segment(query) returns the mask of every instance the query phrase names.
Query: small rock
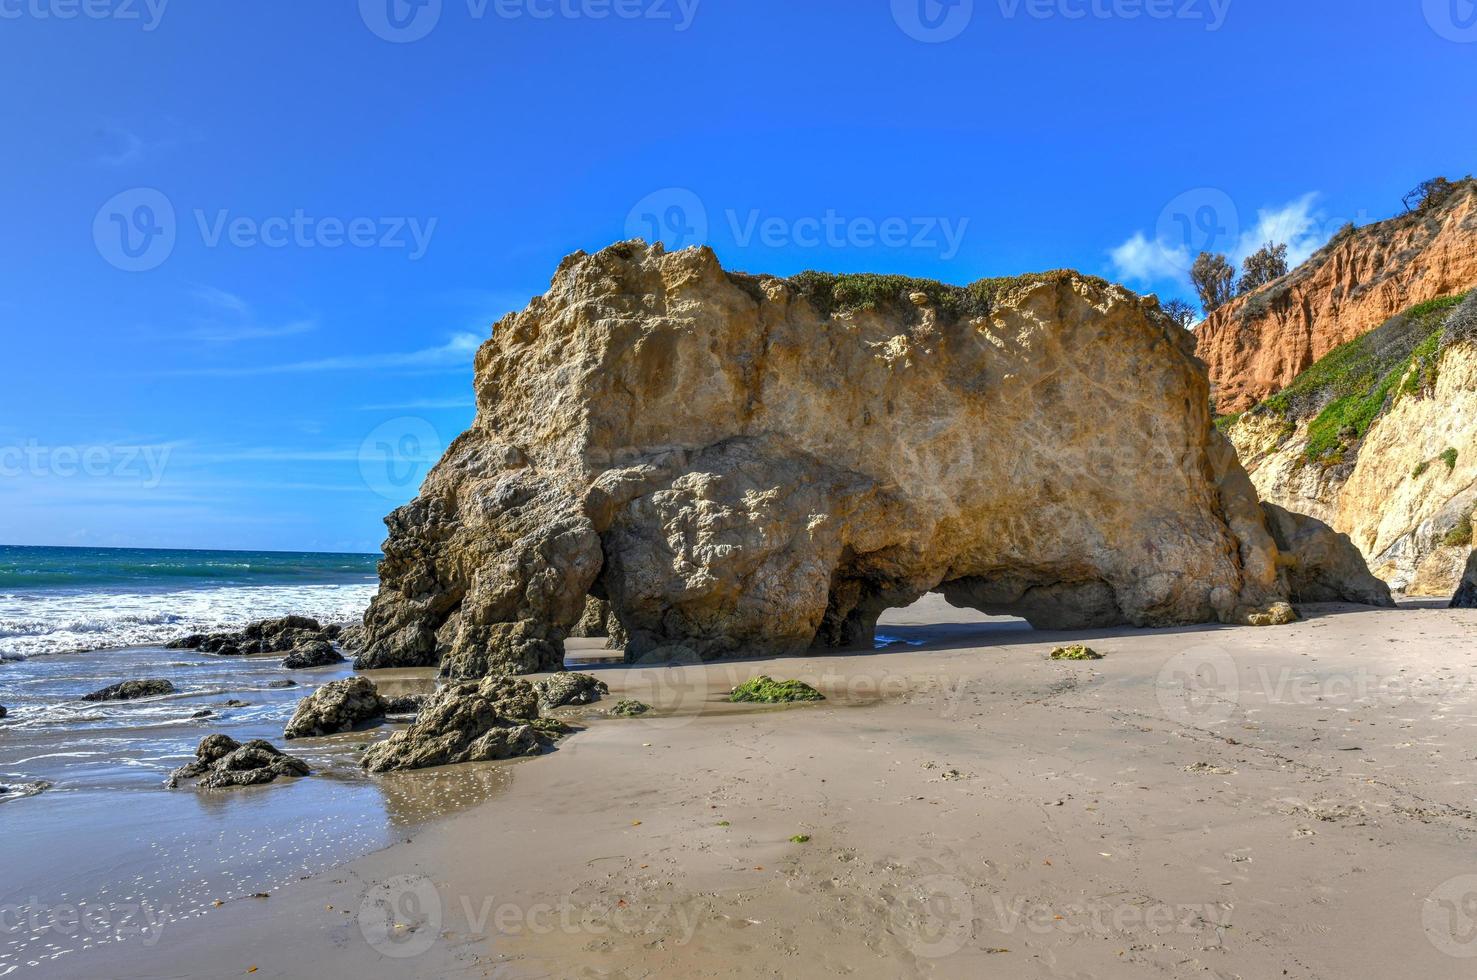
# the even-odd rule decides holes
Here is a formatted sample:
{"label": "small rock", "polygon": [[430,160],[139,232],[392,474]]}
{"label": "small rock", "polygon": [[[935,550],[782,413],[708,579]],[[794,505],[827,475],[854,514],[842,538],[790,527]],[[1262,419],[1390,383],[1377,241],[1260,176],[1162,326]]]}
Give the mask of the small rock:
{"label": "small rock", "polygon": [[383,717],[386,712],[386,705],[372,681],[361,676],[328,682],[301,702],[286,727],[284,734],[289,739],[333,734],[350,730],[364,723]]}
{"label": "small rock", "polygon": [[605,683],[588,674],[578,673],[560,673],[535,683],[534,687],[538,690],[540,706],[546,710],[568,705],[588,705],[609,694],[609,688]]}
{"label": "small rock", "polygon": [[385,714],[390,715],[416,714],[422,709],[427,699],[426,695],[410,694],[385,699]]}
{"label": "small rock", "polygon": [[451,683],[429,698],[412,725],[366,750],[360,764],[373,773],[423,768],[467,762],[491,761],[536,754],[543,748],[533,723],[539,718],[537,692],[529,682],[497,674],[474,682]]}
{"label": "small rock", "polygon": [[1075,644],[1057,648],[1050,653],[1050,660],[1088,661],[1101,660],[1105,657],[1091,648],[1081,644]]}
{"label": "small rock", "polygon": [[309,775],[311,770],[302,760],[286,755],[264,740],[254,740],[243,745],[223,734],[217,733],[205,737],[196,749],[196,761],[178,769],[171,775],[168,784],[172,789],[185,779],[201,777],[197,785],[205,790],[268,783],[281,776],[299,777]]}
{"label": "small rock", "polygon": [[0,706],[0,719],[6,718],[8,713],[6,708],[4,706]]}
{"label": "small rock", "polygon": [[335,650],[330,642],[323,640],[315,640],[298,647],[282,660],[282,666],[287,669],[297,670],[314,668],[343,663],[345,658]]}
{"label": "small rock", "polygon": [[809,685],[797,680],[776,681],[767,675],[761,675],[742,684],[732,690],[728,701],[736,703],[750,702],[755,703],[787,703],[824,700],[825,696]]}
{"label": "small rock", "polygon": [[285,689],[297,686],[297,682],[291,679],[273,680],[266,685],[270,689]]}
{"label": "small rock", "polygon": [[212,717],[214,713],[208,709],[202,709],[195,712],[191,715],[191,719],[200,719]]}
{"label": "small rock", "polygon": [[129,700],[166,695],[177,692],[175,686],[168,679],[146,679],[125,681],[84,696],[82,700],[92,702]]}
{"label": "small rock", "polygon": [[237,699],[228,699],[223,706],[236,708],[249,706],[249,702]]}
{"label": "small rock", "polygon": [[622,717],[633,717],[641,715],[651,710],[651,706],[640,701],[629,699],[622,699],[611,710],[611,714]]}

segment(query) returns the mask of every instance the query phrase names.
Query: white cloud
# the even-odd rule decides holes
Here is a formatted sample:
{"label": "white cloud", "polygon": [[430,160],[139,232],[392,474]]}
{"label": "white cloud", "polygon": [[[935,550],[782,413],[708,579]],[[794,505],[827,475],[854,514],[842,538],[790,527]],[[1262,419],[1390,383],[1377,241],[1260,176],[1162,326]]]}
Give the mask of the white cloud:
{"label": "white cloud", "polygon": [[213,310],[212,315],[199,319],[194,327],[184,333],[182,339],[212,344],[228,344],[254,340],[274,339],[311,332],[317,328],[316,321],[304,318],[283,323],[265,323],[258,320],[248,302],[237,294],[208,285],[194,286],[195,297]]}
{"label": "white cloud", "polygon": [[1130,239],[1110,251],[1110,257],[1119,276],[1124,279],[1148,283],[1182,279],[1191,261],[1184,246],[1173,248],[1159,242],[1151,242],[1140,232],[1136,232]]}
{"label": "white cloud", "polygon": [[353,355],[257,366],[190,369],[172,373],[184,375],[228,377],[279,374],[292,374],[360,370],[440,371],[469,368],[474,355],[484,338],[472,333],[462,332],[454,335],[442,345],[411,352]]}
{"label": "white cloud", "polygon": [[[1331,238],[1339,223],[1331,220],[1317,208],[1318,192],[1311,192],[1285,204],[1258,209],[1255,223],[1243,229],[1229,258],[1239,268],[1246,258],[1268,242],[1288,244],[1288,266],[1293,269],[1309,258]],[[1171,287],[1187,296],[1195,295],[1188,274],[1194,258],[1184,244],[1150,239],[1140,230],[1108,252],[1112,267],[1118,279],[1152,287]]]}

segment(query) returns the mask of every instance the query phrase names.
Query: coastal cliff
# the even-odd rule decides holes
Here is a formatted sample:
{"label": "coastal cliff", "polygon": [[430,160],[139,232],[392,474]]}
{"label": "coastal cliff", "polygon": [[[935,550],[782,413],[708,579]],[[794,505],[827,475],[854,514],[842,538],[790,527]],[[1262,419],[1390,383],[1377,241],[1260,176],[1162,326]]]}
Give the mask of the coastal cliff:
{"label": "coastal cliff", "polygon": [[1367,333],[1401,311],[1432,299],[1463,292],[1477,286],[1477,180],[1460,181],[1440,205],[1357,229],[1350,226],[1294,272],[1218,308],[1196,331],[1196,354],[1207,364],[1219,413],[1243,412],[1284,388],[1336,348]]}
{"label": "coastal cliff", "polygon": [[560,669],[564,642],[593,596],[608,601],[631,658],[673,659],[796,653],[811,647],[870,646],[878,614],[937,590],[952,603],[1055,628],[1287,621],[1299,592],[1385,604],[1390,599],[1347,542],[1319,523],[1290,518],[1280,551],[1248,477],[1210,418],[1210,384],[1187,335],[1148,298],[1067,270],[956,287],[898,277],[807,274],[788,279],[725,272],[706,247],[671,253],[638,241],[564,259],[547,294],[499,322],[476,358],[477,418],[429,475],[418,498],[390,515],[379,592],[366,615],[359,668],[435,664],[453,678]]}
{"label": "coastal cliff", "polygon": [[1421,304],[1328,355],[1281,393],[1242,415],[1222,421],[1262,499],[1319,518],[1352,538],[1379,577],[1414,596],[1450,595],[1458,586],[1472,545],[1472,514],[1477,502],[1477,322],[1477,291],[1463,301],[1458,297]]}

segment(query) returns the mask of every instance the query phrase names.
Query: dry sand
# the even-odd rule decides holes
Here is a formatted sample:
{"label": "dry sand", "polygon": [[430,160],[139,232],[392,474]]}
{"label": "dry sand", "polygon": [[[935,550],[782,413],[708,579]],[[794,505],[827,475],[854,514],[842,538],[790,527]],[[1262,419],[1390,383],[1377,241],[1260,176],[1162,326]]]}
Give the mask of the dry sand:
{"label": "dry sand", "polygon": [[[614,696],[587,712],[588,728],[545,757],[513,765],[507,791],[404,842],[261,899],[234,898],[201,920],[172,926],[152,948],[130,942],[68,959],[69,975],[328,977],[1144,977],[1472,977],[1477,970],[1477,613],[1430,608],[1306,607],[1304,622],[1282,629],[1216,628],[1061,635],[1015,631],[930,600],[889,618],[885,632],[905,642],[873,654],[655,669],[597,666]],[[730,685],[759,673],[806,679],[830,695],[825,703],[774,709],[723,703]],[[1051,662],[1046,654],[1058,642],[1083,639],[1107,656],[1092,663]],[[657,704],[653,717],[625,720],[602,714],[621,695]]]}

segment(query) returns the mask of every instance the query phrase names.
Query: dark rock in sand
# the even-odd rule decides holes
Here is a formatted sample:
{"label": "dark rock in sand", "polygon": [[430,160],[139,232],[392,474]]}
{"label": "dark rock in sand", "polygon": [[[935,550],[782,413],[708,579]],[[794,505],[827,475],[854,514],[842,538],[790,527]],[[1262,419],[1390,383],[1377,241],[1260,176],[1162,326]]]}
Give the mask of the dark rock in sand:
{"label": "dark rock in sand", "polygon": [[302,760],[286,755],[264,740],[254,740],[243,745],[226,735],[217,733],[205,737],[196,749],[196,761],[177,769],[167,783],[172,789],[185,779],[201,777],[197,785],[201,788],[212,789],[268,783],[281,776],[299,777],[309,775],[311,770]]}
{"label": "dark rock in sand", "polygon": [[0,796],[7,800],[14,800],[36,795],[50,788],[53,783],[43,780],[7,785],[0,785]]}
{"label": "dark rock in sand", "polygon": [[350,730],[364,723],[381,718],[386,714],[385,699],[381,697],[372,681],[361,676],[328,682],[300,703],[285,729],[285,736],[290,739],[333,734]]}
{"label": "dark rock in sand", "polygon": [[404,695],[385,699],[385,713],[392,715],[416,714],[423,708],[428,698],[427,695]]}
{"label": "dark rock in sand", "polygon": [[325,640],[316,640],[299,647],[282,660],[283,668],[297,670],[314,668],[343,663],[345,658],[335,650],[332,644]]}
{"label": "dark rock in sand", "polygon": [[593,703],[609,693],[609,688],[605,683],[590,675],[579,673],[561,673],[535,683],[541,708],[547,710],[567,705],[585,705]]}
{"label": "dark rock in sand", "polygon": [[6,718],[8,713],[6,708],[4,706],[0,706],[0,719]]}
{"label": "dark rock in sand", "polygon": [[290,679],[282,679],[269,682],[267,687],[273,689],[282,689],[291,688],[297,686],[297,682]]}
{"label": "dark rock in sand", "polygon": [[198,649],[210,638],[205,634],[192,634],[169,642],[164,645],[166,649],[172,650],[185,649],[193,650]]}
{"label": "dark rock in sand", "polygon": [[223,703],[227,707],[244,707],[249,706],[249,702],[237,699],[230,699]]}
{"label": "dark rock in sand", "polygon": [[480,761],[490,761],[537,754],[541,749],[540,735],[531,723],[538,718],[538,694],[528,682],[504,676],[489,676],[480,682],[452,683],[433,695],[410,726],[367,750],[360,764],[375,773]]}
{"label": "dark rock in sand", "polygon": [[93,702],[128,700],[159,696],[177,692],[175,686],[168,679],[146,679],[125,681],[84,696],[81,700]]}
{"label": "dark rock in sand", "polygon": [[193,713],[191,716],[192,719],[200,719],[213,717],[214,713],[208,709],[203,709]]}

